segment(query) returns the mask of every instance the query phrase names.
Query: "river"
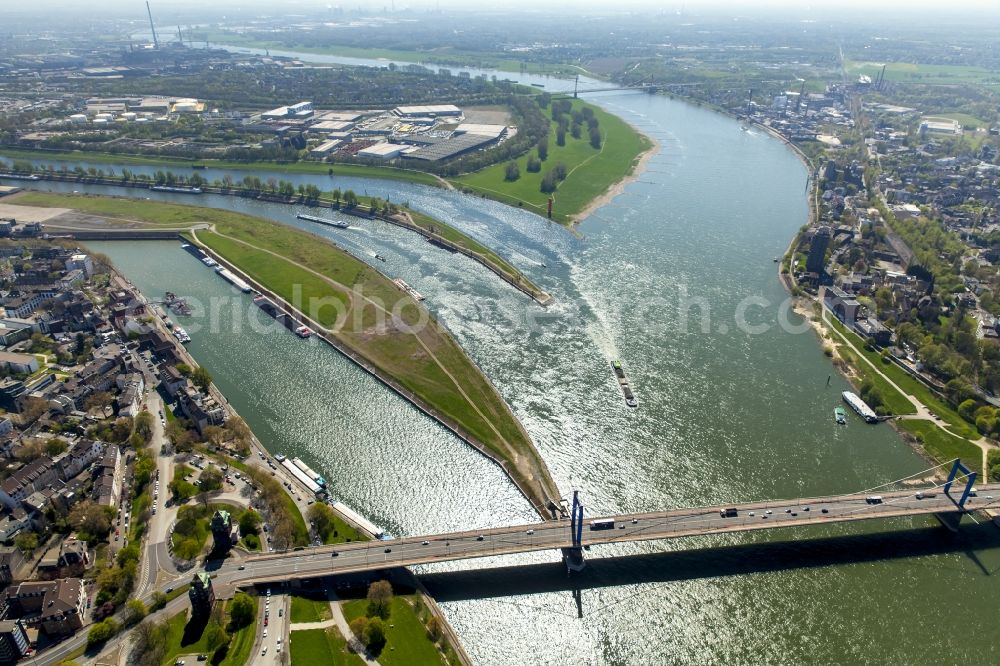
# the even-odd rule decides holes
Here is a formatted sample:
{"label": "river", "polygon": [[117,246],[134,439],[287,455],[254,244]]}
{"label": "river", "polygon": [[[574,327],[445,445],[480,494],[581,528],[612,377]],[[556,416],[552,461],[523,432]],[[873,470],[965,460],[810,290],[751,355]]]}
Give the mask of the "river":
{"label": "river", "polygon": [[[537,306],[477,264],[429,245],[417,236],[377,222],[349,220],[358,227],[342,232],[294,220],[295,207],[206,195],[199,197],[142,192],[142,196],[242,210],[310,229],[368,258],[377,251],[388,259],[377,267],[412,284],[499,389],[530,433],[564,493],[580,488],[589,515],[776,497],[809,496],[860,490],[928,467],[888,426],[866,426],[851,413],[847,427],[835,426],[832,413],[846,387],[803,322],[781,310],[785,297],[773,262],[806,219],[805,172],[782,143],[713,112],[667,98],[631,93],[595,93],[589,98],[634,124],[663,145],[644,175],[580,226],[580,239],[530,213],[460,194],[400,183],[307,175],[275,175],[289,181],[351,188],[409,203],[493,245],[557,299],[550,309]],[[918,663],[1000,659],[988,635],[1000,585],[991,574],[1000,567],[1000,532],[988,525],[951,538],[930,519],[897,519],[875,523],[594,548],[590,558],[640,554],[632,559],[595,563],[582,575],[579,609],[552,552],[423,568],[430,586],[477,664],[773,664]],[[169,241],[138,244],[94,242],[150,297],[169,289],[203,303],[225,301],[214,327],[194,316],[190,349],[272,452],[301,455],[330,480],[334,494],[395,534],[506,524],[532,519],[528,505],[494,467],[331,351],[280,332],[263,333],[248,324],[249,302]],[[609,369],[613,358],[621,359],[635,387],[640,408],[628,410]],[[138,195],[135,190],[39,182],[38,187]]]}

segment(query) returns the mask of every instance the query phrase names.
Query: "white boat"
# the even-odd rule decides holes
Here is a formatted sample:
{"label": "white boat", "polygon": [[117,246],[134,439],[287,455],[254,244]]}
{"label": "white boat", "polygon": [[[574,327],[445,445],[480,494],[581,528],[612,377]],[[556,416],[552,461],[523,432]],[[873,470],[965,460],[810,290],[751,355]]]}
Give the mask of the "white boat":
{"label": "white boat", "polygon": [[857,395],[849,391],[844,391],[842,394],[843,399],[852,409],[868,423],[875,423],[879,420],[877,414]]}

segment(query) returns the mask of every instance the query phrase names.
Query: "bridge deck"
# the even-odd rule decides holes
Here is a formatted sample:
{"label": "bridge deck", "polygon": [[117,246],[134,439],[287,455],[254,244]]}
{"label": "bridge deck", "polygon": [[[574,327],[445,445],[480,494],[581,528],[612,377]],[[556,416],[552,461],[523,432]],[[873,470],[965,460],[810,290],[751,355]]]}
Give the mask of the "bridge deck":
{"label": "bridge deck", "polygon": [[[568,519],[482,530],[419,536],[394,540],[325,546],[254,556],[245,561],[245,571],[227,565],[221,572],[227,581],[237,585],[277,581],[507,554],[564,548],[572,546]],[[584,545],[663,539],[895,517],[958,512],[955,503],[939,489],[911,490],[880,493],[883,503],[869,504],[865,494],[809,499],[780,500],[602,517],[615,520],[614,529],[592,530],[584,526],[582,541]],[[966,509],[973,510],[1000,502],[1000,483],[979,486],[977,497],[970,499]],[[719,511],[735,507],[738,516],[724,518]],[[957,498],[961,493],[957,484],[952,493]],[[925,495],[921,500],[916,497],[919,491]]]}

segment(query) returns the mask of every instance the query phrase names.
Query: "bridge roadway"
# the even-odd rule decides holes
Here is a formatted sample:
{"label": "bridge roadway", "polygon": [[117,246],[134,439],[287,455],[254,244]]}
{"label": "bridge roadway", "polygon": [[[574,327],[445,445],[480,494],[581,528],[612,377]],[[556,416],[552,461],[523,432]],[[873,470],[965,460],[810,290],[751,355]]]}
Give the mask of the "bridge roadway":
{"label": "bridge roadway", "polygon": [[[585,546],[622,542],[652,540],[895,517],[954,512],[958,509],[940,489],[915,489],[878,493],[884,500],[879,504],[866,503],[866,493],[813,499],[779,500],[606,517],[588,517],[583,527],[582,542]],[[570,520],[561,520],[482,530],[411,537],[392,540],[323,546],[256,556],[244,560],[240,570],[234,564],[224,566],[214,573],[220,582],[237,586],[473,558],[571,547]],[[978,496],[969,498],[967,510],[1000,504],[1000,484],[988,484],[978,487]],[[606,530],[590,530],[590,520],[613,517],[616,527]],[[738,516],[722,517],[719,510],[736,507]],[[958,499],[964,485],[956,483],[951,492]],[[918,491],[925,496],[917,499]]]}

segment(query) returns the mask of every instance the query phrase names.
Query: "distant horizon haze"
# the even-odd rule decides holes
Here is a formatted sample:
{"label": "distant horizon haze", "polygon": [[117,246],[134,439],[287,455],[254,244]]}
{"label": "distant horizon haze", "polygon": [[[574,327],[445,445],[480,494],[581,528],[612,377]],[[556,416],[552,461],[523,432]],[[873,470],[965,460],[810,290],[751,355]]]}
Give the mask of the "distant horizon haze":
{"label": "distant horizon haze", "polygon": [[[960,0],[945,4],[932,0],[813,0],[804,3],[797,0],[685,0],[626,0],[612,4],[590,0],[550,0],[542,10],[537,3],[530,0],[507,0],[502,10],[523,11],[544,14],[575,9],[577,14],[621,14],[633,11],[697,15],[730,12],[735,16],[753,15],[758,12],[786,13],[786,18],[816,14],[847,19],[851,13],[858,12],[857,19],[872,14],[882,15],[899,11],[901,21],[916,14],[945,16],[961,20],[964,12],[1000,14],[1000,3],[995,0]],[[211,4],[211,14],[251,10],[272,15],[301,12],[312,13],[334,8],[377,14],[414,10],[425,11],[439,8],[451,12],[476,13],[484,11],[470,3],[457,0],[411,0],[407,2],[388,0],[372,2],[341,2],[321,0],[284,0],[279,8],[269,0],[221,0]],[[4,0],[5,9],[23,14],[77,9],[91,15],[119,14],[122,19],[145,14],[145,0],[101,0],[93,5],[69,0]],[[163,13],[165,18],[180,11],[205,11],[205,4],[197,0],[150,0],[154,11]],[[498,13],[494,8],[487,13]]]}

